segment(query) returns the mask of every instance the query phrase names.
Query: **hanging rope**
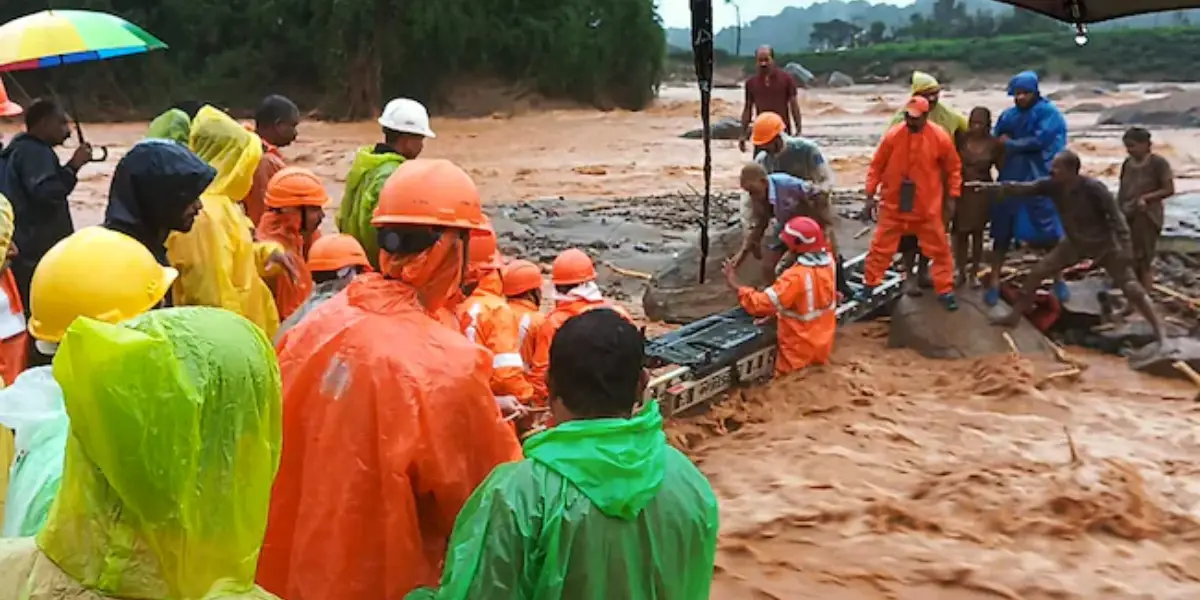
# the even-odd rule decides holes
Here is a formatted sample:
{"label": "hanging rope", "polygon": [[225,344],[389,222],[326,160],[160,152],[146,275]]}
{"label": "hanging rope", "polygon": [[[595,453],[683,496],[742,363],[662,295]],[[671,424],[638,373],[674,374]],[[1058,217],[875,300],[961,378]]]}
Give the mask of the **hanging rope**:
{"label": "hanging rope", "polygon": [[711,146],[710,110],[713,69],[713,34],[712,17],[713,9],[711,0],[691,0],[692,32],[693,54],[701,101],[701,113],[704,160],[703,172],[704,176],[703,213],[700,233],[701,261],[699,269],[699,282],[704,283],[706,279],[706,267],[709,251],[709,227],[710,217],[712,160]]}

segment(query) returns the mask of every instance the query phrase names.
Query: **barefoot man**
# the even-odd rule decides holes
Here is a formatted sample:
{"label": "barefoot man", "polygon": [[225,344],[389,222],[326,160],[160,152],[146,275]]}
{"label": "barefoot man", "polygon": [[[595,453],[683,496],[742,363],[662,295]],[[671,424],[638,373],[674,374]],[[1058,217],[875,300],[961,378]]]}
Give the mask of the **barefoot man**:
{"label": "barefoot man", "polygon": [[1085,259],[1092,259],[1093,263],[1102,267],[1151,326],[1160,346],[1164,340],[1164,330],[1145,289],[1137,280],[1132,270],[1133,250],[1130,228],[1114,196],[1101,181],[1080,174],[1080,159],[1074,152],[1068,150],[1060,152],[1052,161],[1050,177],[1028,182],[969,182],[966,186],[973,189],[996,189],[1001,196],[1045,196],[1051,198],[1061,218],[1065,236],[1054,248],[1035,265],[1024,280],[1018,300],[1008,314],[995,320],[996,324],[1014,326],[1031,306],[1034,292],[1042,281]]}

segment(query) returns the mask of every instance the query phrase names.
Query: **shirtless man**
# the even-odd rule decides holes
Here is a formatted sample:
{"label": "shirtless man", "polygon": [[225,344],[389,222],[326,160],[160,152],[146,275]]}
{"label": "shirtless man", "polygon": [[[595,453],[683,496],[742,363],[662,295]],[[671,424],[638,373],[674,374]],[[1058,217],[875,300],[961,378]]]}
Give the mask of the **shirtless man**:
{"label": "shirtless man", "polygon": [[1133,252],[1130,229],[1115,197],[1101,181],[1080,174],[1080,159],[1074,152],[1066,150],[1057,154],[1051,164],[1051,176],[1030,182],[968,182],[964,187],[977,190],[996,190],[1003,196],[1047,196],[1051,198],[1062,220],[1065,236],[1053,249],[1036,264],[1025,278],[1018,298],[1013,308],[1008,314],[994,320],[997,325],[1014,326],[1031,307],[1036,289],[1042,281],[1085,259],[1092,259],[1095,264],[1104,268],[1110,277],[1151,326],[1160,346],[1164,341],[1164,329],[1147,293],[1135,276],[1132,268]]}

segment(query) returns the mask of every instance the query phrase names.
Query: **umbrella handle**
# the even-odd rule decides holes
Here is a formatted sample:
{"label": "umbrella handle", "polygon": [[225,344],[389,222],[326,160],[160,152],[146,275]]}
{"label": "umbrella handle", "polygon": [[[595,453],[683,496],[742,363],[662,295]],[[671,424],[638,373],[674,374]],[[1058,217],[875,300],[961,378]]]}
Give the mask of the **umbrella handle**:
{"label": "umbrella handle", "polygon": [[92,154],[89,158],[89,162],[105,162],[108,158],[109,154],[107,146],[92,147]]}

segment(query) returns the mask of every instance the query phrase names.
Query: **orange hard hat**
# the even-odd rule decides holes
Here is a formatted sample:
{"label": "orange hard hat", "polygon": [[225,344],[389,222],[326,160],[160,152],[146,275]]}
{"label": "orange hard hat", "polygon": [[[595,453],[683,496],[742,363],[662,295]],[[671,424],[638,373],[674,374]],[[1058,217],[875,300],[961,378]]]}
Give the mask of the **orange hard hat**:
{"label": "orange hard hat", "polygon": [[532,262],[525,260],[514,260],[504,267],[501,273],[503,284],[503,292],[506,296],[513,297],[535,290],[541,290],[543,283],[542,274],[540,268]]}
{"label": "orange hard hat", "polygon": [[822,228],[815,220],[808,217],[798,216],[789,220],[785,225],[779,237],[786,247],[794,252],[802,254],[822,251],[826,249],[826,240]]}
{"label": "orange hard hat", "polygon": [[485,221],[485,228],[471,230],[469,238],[468,260],[471,265],[484,268],[499,268],[501,264],[498,249],[498,243],[496,235],[489,221]]}
{"label": "orange hard hat", "polygon": [[0,117],[12,117],[21,115],[24,111],[23,107],[11,101],[6,90],[2,82],[0,82]]}
{"label": "orange hard hat", "polygon": [[482,212],[479,192],[469,175],[454,163],[444,159],[414,159],[403,162],[387,180],[379,194],[379,200],[372,219],[372,226],[379,227],[394,225],[414,225],[437,226],[473,230],[484,229],[488,224]]}
{"label": "orange hard hat", "polygon": [[369,268],[370,264],[363,247],[352,235],[340,234],[322,236],[312,243],[308,256],[307,265],[310,271],[314,272],[337,271],[348,266],[357,266]]}
{"label": "orange hard hat", "polygon": [[764,146],[772,142],[785,131],[785,126],[782,118],[777,114],[773,112],[765,112],[760,114],[753,122],[751,133],[751,142],[756,146]]}
{"label": "orange hard hat", "polygon": [[320,179],[313,173],[306,169],[298,167],[287,167],[277,172],[269,181],[265,196],[266,207],[275,209],[299,207],[322,207],[328,204],[330,199]]}
{"label": "orange hard hat", "polygon": [[571,248],[560,253],[552,263],[552,281],[555,286],[580,284],[596,279],[597,274],[593,263],[586,253],[576,248]]}

